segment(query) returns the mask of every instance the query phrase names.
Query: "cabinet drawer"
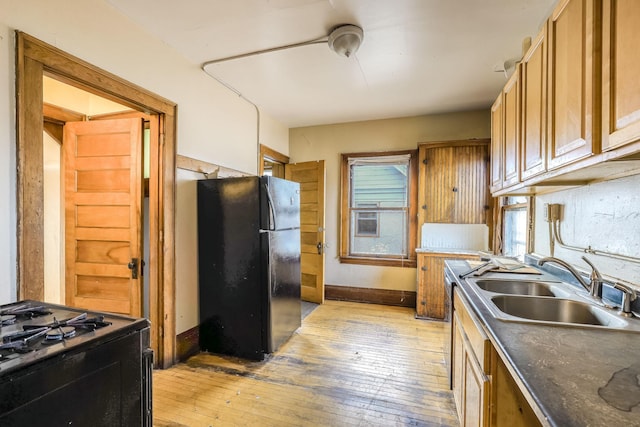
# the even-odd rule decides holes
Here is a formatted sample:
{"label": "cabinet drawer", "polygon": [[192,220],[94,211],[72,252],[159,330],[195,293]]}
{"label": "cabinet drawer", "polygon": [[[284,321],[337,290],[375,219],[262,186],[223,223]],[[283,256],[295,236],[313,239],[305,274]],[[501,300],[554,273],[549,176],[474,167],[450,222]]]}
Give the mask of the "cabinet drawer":
{"label": "cabinet drawer", "polygon": [[490,367],[490,352],[491,344],[487,336],[463,296],[462,297],[456,287],[454,295],[454,309],[458,317],[461,327],[464,331],[468,340],[470,346],[484,372],[488,374]]}

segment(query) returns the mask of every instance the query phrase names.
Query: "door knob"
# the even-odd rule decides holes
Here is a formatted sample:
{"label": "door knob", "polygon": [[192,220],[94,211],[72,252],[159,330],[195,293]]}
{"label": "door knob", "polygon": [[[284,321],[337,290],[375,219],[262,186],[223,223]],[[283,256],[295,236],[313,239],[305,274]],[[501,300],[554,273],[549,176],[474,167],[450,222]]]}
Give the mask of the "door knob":
{"label": "door knob", "polygon": [[138,271],[139,259],[137,258],[132,258],[130,262],[126,265],[131,271],[131,278],[134,279],[138,279]]}

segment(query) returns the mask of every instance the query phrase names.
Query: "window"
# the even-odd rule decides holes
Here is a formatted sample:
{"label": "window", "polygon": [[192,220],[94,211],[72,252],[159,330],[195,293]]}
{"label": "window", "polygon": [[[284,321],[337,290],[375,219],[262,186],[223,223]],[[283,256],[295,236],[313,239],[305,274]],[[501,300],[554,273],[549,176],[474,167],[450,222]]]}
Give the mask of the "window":
{"label": "window", "polygon": [[375,203],[370,204],[368,203],[359,203],[356,212],[356,229],[355,233],[356,237],[375,237],[379,236],[379,218],[377,209],[371,210],[365,208],[377,208],[379,204]]}
{"label": "window", "polygon": [[529,205],[527,197],[504,197],[503,208],[503,243],[502,254],[506,256],[516,257],[522,260],[524,255],[527,251],[528,233],[529,226],[528,215],[528,207]]}
{"label": "window", "polygon": [[361,153],[343,154],[342,162],[342,201],[341,262],[382,265],[415,266],[416,216],[417,179],[416,150],[409,151],[378,153]]}

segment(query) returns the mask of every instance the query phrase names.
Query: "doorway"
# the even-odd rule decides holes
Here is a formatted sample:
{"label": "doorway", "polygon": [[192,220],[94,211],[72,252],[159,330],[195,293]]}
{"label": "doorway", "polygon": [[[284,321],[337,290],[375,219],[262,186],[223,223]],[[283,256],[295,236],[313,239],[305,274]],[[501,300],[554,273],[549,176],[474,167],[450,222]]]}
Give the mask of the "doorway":
{"label": "doorway", "polygon": [[149,293],[149,317],[152,326],[151,341],[156,357],[156,367],[170,367],[175,361],[175,259],[174,236],[175,176],[175,131],[176,109],[175,104],[23,33],[17,31],[17,165],[18,279],[19,299],[44,300],[45,257],[44,211],[43,129],[43,77],[50,76],[69,85],[123,105],[135,111],[157,117],[156,142],[150,145],[149,207],[149,257],[148,261]]}

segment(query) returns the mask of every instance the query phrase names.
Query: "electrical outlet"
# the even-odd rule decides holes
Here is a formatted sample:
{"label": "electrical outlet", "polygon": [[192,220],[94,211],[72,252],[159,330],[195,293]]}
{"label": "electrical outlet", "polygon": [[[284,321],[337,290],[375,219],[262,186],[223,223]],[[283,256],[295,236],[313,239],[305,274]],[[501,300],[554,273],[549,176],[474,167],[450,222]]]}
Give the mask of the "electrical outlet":
{"label": "electrical outlet", "polygon": [[547,203],[546,202],[543,206],[543,213],[544,221],[547,222],[551,222],[551,205]]}
{"label": "electrical outlet", "polygon": [[544,222],[550,222],[559,221],[561,218],[561,212],[562,204],[544,204],[543,208]]}

